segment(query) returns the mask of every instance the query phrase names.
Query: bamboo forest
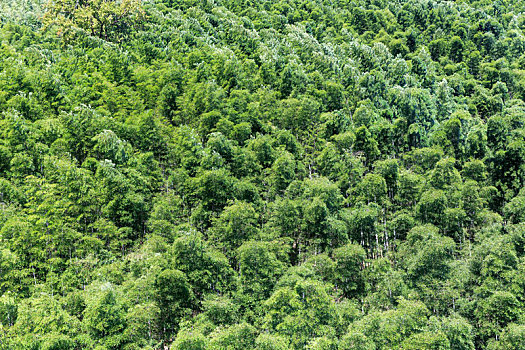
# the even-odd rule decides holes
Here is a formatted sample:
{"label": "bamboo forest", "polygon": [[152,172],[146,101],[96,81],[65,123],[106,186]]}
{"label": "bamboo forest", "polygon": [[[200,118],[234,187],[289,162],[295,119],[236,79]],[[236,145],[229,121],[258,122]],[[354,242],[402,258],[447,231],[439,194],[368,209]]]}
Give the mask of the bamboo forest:
{"label": "bamboo forest", "polygon": [[525,350],[525,0],[0,0],[0,350],[352,350]]}

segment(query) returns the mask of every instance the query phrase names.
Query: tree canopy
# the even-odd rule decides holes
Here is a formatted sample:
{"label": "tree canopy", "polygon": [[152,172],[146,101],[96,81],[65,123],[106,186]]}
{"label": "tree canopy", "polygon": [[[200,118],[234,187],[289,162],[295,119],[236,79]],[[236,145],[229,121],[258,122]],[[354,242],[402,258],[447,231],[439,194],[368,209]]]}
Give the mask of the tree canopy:
{"label": "tree canopy", "polygon": [[520,1],[357,0],[0,0],[0,349],[70,350],[199,349],[318,350],[368,349],[523,349],[525,338],[525,3]]}

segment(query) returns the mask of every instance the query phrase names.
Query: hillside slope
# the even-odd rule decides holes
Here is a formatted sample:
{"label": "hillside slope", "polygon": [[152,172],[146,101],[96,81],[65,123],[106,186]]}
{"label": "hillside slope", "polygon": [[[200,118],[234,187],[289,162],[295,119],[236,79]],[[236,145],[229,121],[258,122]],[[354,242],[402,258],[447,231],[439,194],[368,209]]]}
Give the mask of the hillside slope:
{"label": "hillside slope", "polygon": [[8,0],[0,2],[0,349],[453,349],[524,349],[525,326],[525,2],[497,1],[270,0],[266,1],[202,0],[60,0],[52,1]]}

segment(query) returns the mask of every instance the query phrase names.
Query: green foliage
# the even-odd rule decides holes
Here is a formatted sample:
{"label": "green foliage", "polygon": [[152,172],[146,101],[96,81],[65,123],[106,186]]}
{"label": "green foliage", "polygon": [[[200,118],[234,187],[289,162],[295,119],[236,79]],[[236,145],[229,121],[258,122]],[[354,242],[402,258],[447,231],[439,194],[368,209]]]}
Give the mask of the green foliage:
{"label": "green foliage", "polygon": [[210,349],[226,349],[239,350],[248,348],[254,345],[256,337],[256,331],[253,326],[246,324],[238,324],[222,329],[218,329],[211,334]]}
{"label": "green foliage", "polygon": [[178,323],[181,317],[188,312],[193,302],[194,296],[186,277],[181,271],[177,270],[166,269],[159,273],[156,277],[154,284],[155,292],[154,296],[161,310],[161,316],[164,329],[176,329]]}
{"label": "green foliage", "polygon": [[128,1],[122,2],[102,0],[73,2],[74,1],[62,0],[60,1],[51,1],[47,4],[45,13],[43,19],[45,25],[58,25],[58,35],[71,35],[69,32],[78,28],[89,32],[93,35],[108,39],[115,35],[122,35],[123,29],[133,25],[141,20],[144,15],[141,5],[141,1]]}
{"label": "green foliage", "polygon": [[523,349],[525,245],[525,76],[524,6],[521,2],[338,0],[297,1],[55,0],[3,0],[0,9],[0,349]]}
{"label": "green foliage", "polygon": [[171,347],[172,350],[203,350],[207,348],[208,341],[202,334],[197,332],[193,332],[181,331],[177,336]]}
{"label": "green foliage", "polygon": [[360,245],[349,244],[334,250],[334,259],[336,263],[335,270],[335,280],[337,281],[337,285],[342,289],[343,293],[346,297],[359,296],[364,290],[364,282],[361,271],[365,257],[365,251]]}
{"label": "green foliage", "polygon": [[264,300],[269,297],[275,282],[282,274],[286,264],[280,260],[282,253],[279,248],[275,244],[264,242],[249,241],[243,244],[238,250],[239,274],[241,285],[240,291],[245,294],[255,301]]}

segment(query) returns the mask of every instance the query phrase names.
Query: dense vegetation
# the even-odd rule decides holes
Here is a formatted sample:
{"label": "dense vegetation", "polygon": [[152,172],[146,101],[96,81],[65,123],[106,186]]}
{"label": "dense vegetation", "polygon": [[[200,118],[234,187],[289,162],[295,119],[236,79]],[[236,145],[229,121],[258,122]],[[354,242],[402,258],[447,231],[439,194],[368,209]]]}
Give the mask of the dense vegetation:
{"label": "dense vegetation", "polygon": [[525,335],[525,1],[350,0],[55,0],[46,4],[32,0],[2,0],[0,12],[0,349],[276,349],[524,349]]}

